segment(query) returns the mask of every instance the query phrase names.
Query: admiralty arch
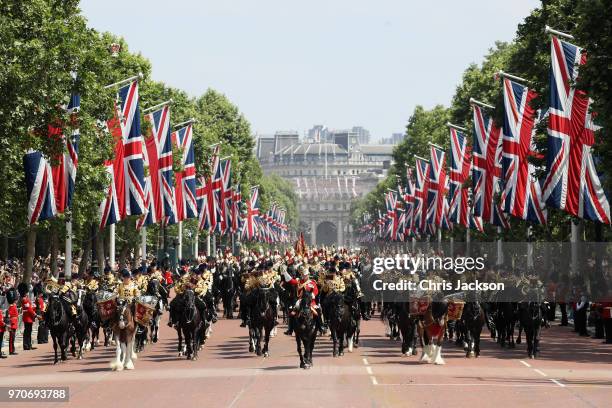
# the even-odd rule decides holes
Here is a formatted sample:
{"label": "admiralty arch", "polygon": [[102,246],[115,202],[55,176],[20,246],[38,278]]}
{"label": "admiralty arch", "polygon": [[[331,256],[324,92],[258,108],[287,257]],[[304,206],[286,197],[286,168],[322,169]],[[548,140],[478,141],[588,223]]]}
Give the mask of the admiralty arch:
{"label": "admiralty arch", "polygon": [[309,244],[349,246],[353,243],[354,235],[349,220],[351,202],[371,191],[386,174],[391,164],[393,145],[380,145],[360,144],[358,136],[350,131],[331,131],[325,141],[314,138],[300,138],[298,132],[278,132],[273,136],[261,136],[257,139],[256,153],[265,175],[276,174],[292,183],[299,198],[298,208],[300,220],[300,228]]}

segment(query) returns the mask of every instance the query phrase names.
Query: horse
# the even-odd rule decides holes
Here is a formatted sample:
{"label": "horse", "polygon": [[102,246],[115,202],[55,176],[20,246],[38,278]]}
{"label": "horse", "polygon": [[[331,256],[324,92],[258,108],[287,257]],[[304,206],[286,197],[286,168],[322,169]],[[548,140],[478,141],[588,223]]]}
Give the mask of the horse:
{"label": "horse", "polygon": [[395,313],[397,320],[397,324],[400,334],[401,332],[402,344],[401,349],[402,355],[408,356],[412,355],[416,355],[416,321],[409,313],[409,303],[405,302],[394,303],[395,309]]}
{"label": "horse", "polygon": [[229,319],[233,319],[234,302],[234,298],[236,294],[236,284],[234,276],[235,275],[234,270],[231,266],[225,266],[220,270],[218,283],[220,295],[223,306],[223,313],[225,318]]}
{"label": "horse", "polygon": [[[544,323],[546,314],[546,305],[538,302],[521,302],[519,305],[519,315],[520,327],[524,329],[527,343],[527,351],[530,359],[535,359],[539,350],[539,344],[541,328]],[[521,332],[519,327],[519,334],[517,339],[517,343],[520,343]]]}
{"label": "horse", "polygon": [[350,286],[345,289],[345,294],[334,292],[328,295],[327,303],[330,310],[330,320],[329,324],[333,345],[333,357],[344,356],[344,340],[346,339],[349,353],[353,351],[354,342],[354,338],[357,328],[357,323],[354,311],[354,306],[356,299],[351,294]]}
{"label": "horse", "polygon": [[134,369],[133,359],[136,359],[136,354],[133,349],[134,337],[136,329],[136,324],[134,318],[134,304],[124,299],[117,299],[117,308],[110,320],[110,324],[116,344],[116,356],[115,360],[111,361],[111,369],[114,371],[120,371],[124,369],[130,370]]}
{"label": "horse", "polygon": [[[86,291],[80,288],[77,292],[77,302],[76,307],[77,313],[72,322],[72,329],[70,334],[71,352],[73,356],[80,360],[83,358],[83,351],[84,345],[89,339],[89,328],[90,328],[88,315],[83,306]],[[78,356],[77,353],[76,346],[78,343]]]}
{"label": "horse", "polygon": [[53,294],[49,297],[49,301],[44,318],[47,323],[53,340],[54,356],[54,364],[58,364],[58,347],[59,345],[61,356],[61,361],[63,362],[67,359],[66,350],[68,346],[68,333],[70,324],[68,311],[65,309],[68,307],[58,294]]}
{"label": "horse", "polygon": [[398,317],[396,311],[394,302],[384,302],[383,309],[381,313],[381,320],[385,323],[385,335],[392,340],[400,340],[400,334],[398,326]]}
{"label": "horse", "polygon": [[148,282],[147,286],[146,295],[149,296],[155,296],[158,300],[150,324],[150,339],[152,343],[157,343],[159,330],[159,325],[163,311],[164,295],[167,297],[167,291],[161,284],[158,280],[153,279]]}
{"label": "horse", "polygon": [[[273,306],[277,299],[277,294],[274,288],[260,288],[253,289],[250,295],[251,299],[249,334],[249,352],[255,351],[256,355],[267,357],[269,356],[269,341],[271,332],[274,328],[274,324],[276,313]],[[263,351],[261,347],[262,336],[264,341]]]}
{"label": "horse", "polygon": [[446,301],[434,301],[429,306],[419,325],[419,334],[423,343],[423,351],[420,360],[422,362],[440,365],[446,364],[441,356],[442,342],[447,322],[447,317],[448,305]]}
{"label": "horse", "polygon": [[495,324],[497,331],[497,340],[501,347],[504,347],[507,343],[509,348],[515,348],[514,329],[516,324],[517,310],[517,304],[512,302],[499,302],[497,306],[497,312]]}
{"label": "horse", "polygon": [[[198,359],[198,352],[200,345],[200,341],[202,325],[202,318],[198,309],[195,303],[195,291],[191,288],[187,288],[183,294],[183,313],[181,313],[178,324],[177,329],[179,333],[179,343],[180,345],[181,331],[185,340],[186,350],[185,354],[187,359],[194,361]],[[180,352],[178,356],[182,356]]]}
{"label": "horse", "polygon": [[479,357],[480,353],[480,338],[485,321],[485,313],[479,302],[473,301],[475,302],[468,302],[465,304],[461,318],[463,332],[463,336],[465,344],[466,358],[472,356]]}
{"label": "horse", "polygon": [[[313,366],[312,359],[312,355],[317,335],[317,325],[311,305],[312,299],[312,292],[305,292],[300,301],[296,312],[294,324],[297,349],[300,359],[300,368],[309,369]],[[304,348],[302,351],[302,344]]]}
{"label": "horse", "polygon": [[90,350],[94,350],[98,342],[99,336],[99,332],[101,325],[101,318],[97,306],[97,297],[96,293],[92,291],[88,291],[85,295],[83,303],[83,308],[88,317],[89,325],[89,345]]}

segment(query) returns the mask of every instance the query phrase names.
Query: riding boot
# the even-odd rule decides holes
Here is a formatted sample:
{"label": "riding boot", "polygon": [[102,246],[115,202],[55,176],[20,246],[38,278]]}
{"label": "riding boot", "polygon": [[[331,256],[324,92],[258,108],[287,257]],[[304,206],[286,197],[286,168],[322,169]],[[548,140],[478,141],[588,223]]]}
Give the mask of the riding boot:
{"label": "riding boot", "polygon": [[283,333],[286,335],[287,335],[291,336],[293,333],[293,323],[294,319],[291,315],[288,320],[288,329]]}
{"label": "riding boot", "polygon": [[324,324],[323,315],[320,310],[318,311],[316,318],[316,324],[317,332],[318,330],[321,334],[323,332]]}

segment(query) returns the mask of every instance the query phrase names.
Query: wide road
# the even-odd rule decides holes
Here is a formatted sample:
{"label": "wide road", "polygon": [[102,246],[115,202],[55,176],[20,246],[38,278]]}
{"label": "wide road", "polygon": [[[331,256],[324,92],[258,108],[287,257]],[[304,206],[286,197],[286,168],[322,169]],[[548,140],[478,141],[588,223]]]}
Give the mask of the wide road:
{"label": "wide road", "polygon": [[[294,338],[283,335],[284,326],[280,327],[278,336],[271,340],[271,354],[267,359],[248,352],[246,329],[239,328],[239,320],[219,320],[198,361],[191,362],[177,356],[175,331],[163,324],[160,343],[149,345],[139,356],[134,371],[112,372],[108,366],[115,350],[102,347],[86,354],[84,361],[71,358],[65,363],[52,365],[52,345],[41,345],[38,349],[0,360],[0,386],[69,386],[70,402],[50,406],[101,407],[266,407],[383,407],[387,406],[416,407],[503,407],[609,407],[612,400],[612,346],[601,344],[601,340],[579,338],[569,328],[554,326],[543,331],[540,359],[527,360],[524,343],[513,350],[501,349],[487,337],[483,341],[481,358],[466,359],[462,350],[449,343],[442,350],[447,365],[439,366],[419,364],[417,356],[401,357],[399,343],[384,337],[384,328],[379,319],[362,323],[361,347],[341,357],[332,358],[329,338],[320,338],[316,345],[313,369],[300,370]],[[19,403],[18,407],[41,407],[49,404]]]}

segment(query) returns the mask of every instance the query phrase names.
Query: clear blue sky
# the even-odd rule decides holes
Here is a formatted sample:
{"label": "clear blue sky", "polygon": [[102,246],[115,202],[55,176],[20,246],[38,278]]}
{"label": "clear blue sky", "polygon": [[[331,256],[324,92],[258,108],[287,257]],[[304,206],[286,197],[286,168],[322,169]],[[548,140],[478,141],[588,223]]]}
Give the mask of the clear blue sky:
{"label": "clear blue sky", "polygon": [[429,107],[439,103],[448,105],[464,70],[470,62],[479,62],[496,40],[512,41],[518,24],[540,2],[536,0],[314,0],[304,1],[270,0],[82,0],[81,7],[91,27],[124,36],[132,51],[139,51],[153,62],[153,78],[197,96],[210,87],[225,94],[237,105],[251,123],[253,132],[272,133],[277,130],[297,130],[301,133],[315,124],[324,124],[332,128],[345,128],[358,124],[370,130],[375,141],[402,130],[417,103]]}

